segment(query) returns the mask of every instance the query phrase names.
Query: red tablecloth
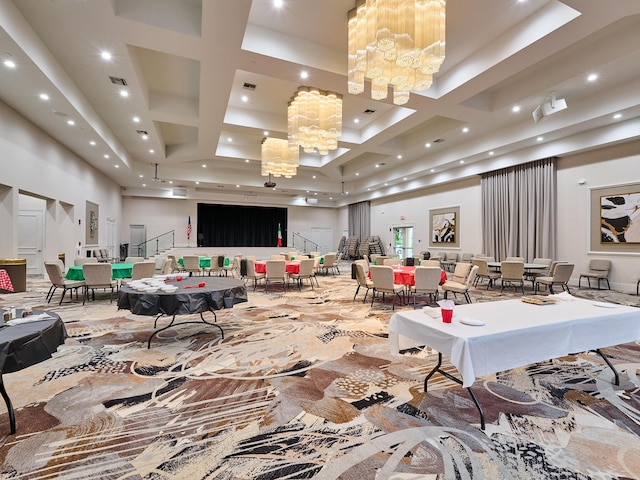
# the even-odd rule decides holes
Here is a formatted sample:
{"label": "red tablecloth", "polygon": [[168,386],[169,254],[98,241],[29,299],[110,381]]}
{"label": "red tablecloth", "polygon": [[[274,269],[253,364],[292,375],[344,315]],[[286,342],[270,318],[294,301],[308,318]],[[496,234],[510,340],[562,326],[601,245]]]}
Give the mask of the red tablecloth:
{"label": "red tablecloth", "polygon": [[[394,273],[394,284],[402,284],[406,285],[411,286],[415,285],[415,279],[414,274],[416,266],[392,266]],[[447,280],[447,275],[445,271],[441,269],[440,286]]]}
{"label": "red tablecloth", "polygon": [[[300,265],[299,261],[285,261],[285,271],[290,274],[299,274]],[[266,261],[255,261],[254,263],[255,273],[266,273]]]}
{"label": "red tablecloth", "polygon": [[11,292],[15,291],[14,290],[12,283],[7,271],[4,269],[0,269],[0,289],[5,290]]}

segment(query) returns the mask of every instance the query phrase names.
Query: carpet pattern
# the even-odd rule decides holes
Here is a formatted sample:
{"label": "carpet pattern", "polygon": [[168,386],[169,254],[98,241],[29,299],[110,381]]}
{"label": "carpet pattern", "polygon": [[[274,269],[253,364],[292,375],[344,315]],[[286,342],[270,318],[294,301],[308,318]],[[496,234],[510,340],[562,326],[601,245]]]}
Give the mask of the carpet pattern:
{"label": "carpet pattern", "polygon": [[[82,307],[82,303],[43,304],[49,285],[45,280],[30,280],[27,293],[0,296],[0,305],[30,305],[58,312],[64,320],[70,337],[51,359],[3,378],[16,410],[17,434],[9,435],[8,417],[2,405],[0,419],[0,479],[124,479],[354,479],[640,479],[640,342],[603,349],[621,374],[620,386],[612,385],[612,372],[598,355],[585,352],[479,378],[473,388],[486,413],[487,429],[480,431],[478,413],[466,390],[438,374],[430,381],[428,394],[423,393],[422,382],[438,358],[429,348],[405,351],[400,357],[389,353],[386,325],[393,312],[391,303],[352,301],[357,284],[345,273],[319,277],[320,289],[249,291],[249,302],[216,313],[224,334],[205,324],[188,324],[165,330],[146,348],[154,319],[119,310],[104,295]],[[573,294],[598,300],[640,306],[637,296],[582,288]],[[515,293],[480,287],[472,291],[473,302],[511,299]],[[454,366],[444,367],[456,376]]]}

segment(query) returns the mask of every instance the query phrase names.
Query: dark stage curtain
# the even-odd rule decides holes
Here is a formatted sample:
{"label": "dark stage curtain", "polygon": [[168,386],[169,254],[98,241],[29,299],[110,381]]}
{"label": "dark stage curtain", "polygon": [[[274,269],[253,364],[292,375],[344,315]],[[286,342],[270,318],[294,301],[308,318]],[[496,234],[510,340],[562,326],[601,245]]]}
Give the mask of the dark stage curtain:
{"label": "dark stage curtain", "polygon": [[273,247],[278,246],[278,229],[280,226],[283,248],[287,245],[287,208],[210,204],[198,203],[197,216],[198,246],[245,247]]}

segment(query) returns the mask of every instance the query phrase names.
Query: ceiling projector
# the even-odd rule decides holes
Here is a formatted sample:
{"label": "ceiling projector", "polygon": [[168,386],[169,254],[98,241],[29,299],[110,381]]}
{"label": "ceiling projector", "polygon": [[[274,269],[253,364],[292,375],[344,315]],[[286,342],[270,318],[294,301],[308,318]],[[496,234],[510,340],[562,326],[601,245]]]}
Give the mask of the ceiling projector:
{"label": "ceiling projector", "polygon": [[264,183],[264,187],[269,188],[274,188],[276,187],[276,183],[272,181],[268,181]]}
{"label": "ceiling projector", "polygon": [[553,93],[550,98],[542,104],[536,107],[532,114],[535,124],[542,120],[546,117],[558,112],[567,108],[567,104],[565,99],[555,99],[555,93]]}

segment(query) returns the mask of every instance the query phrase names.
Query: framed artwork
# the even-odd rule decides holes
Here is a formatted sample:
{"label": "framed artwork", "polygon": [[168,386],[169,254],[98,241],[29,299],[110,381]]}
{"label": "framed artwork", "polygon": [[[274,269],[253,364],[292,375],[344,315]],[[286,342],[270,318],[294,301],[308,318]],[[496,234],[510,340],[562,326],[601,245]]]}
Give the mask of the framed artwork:
{"label": "framed artwork", "polygon": [[455,247],[459,246],[459,207],[446,208],[430,210],[430,246],[448,246]]}
{"label": "framed artwork", "polygon": [[85,245],[99,245],[99,206],[91,202],[87,201],[86,204],[85,235]]}
{"label": "framed artwork", "polygon": [[594,250],[624,252],[629,251],[638,251],[640,244],[640,184],[623,185],[597,188],[591,189],[591,219],[590,223],[591,249]]}

